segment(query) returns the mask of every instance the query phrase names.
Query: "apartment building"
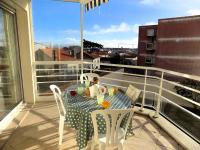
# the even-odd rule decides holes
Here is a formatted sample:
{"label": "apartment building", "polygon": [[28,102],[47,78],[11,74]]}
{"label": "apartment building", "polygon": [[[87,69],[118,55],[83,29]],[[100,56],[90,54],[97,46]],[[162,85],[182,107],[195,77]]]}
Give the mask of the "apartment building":
{"label": "apartment building", "polygon": [[143,66],[153,66],[155,63],[155,57],[156,43],[157,37],[156,39],[157,33],[157,25],[149,25],[147,26],[140,26],[139,29],[139,33],[138,50],[138,65]]}
{"label": "apartment building", "polygon": [[[200,73],[200,36],[200,32],[199,28],[200,24],[200,16],[190,16],[186,17],[170,18],[164,19],[160,19],[157,26],[141,26],[139,30],[138,59],[138,65],[142,65],[147,66],[151,65],[152,66],[161,68],[190,74],[199,75]],[[150,42],[143,40],[148,38],[148,31],[152,28],[153,31],[157,27],[157,32],[154,38],[156,45],[152,48],[154,52],[149,53],[148,44]],[[146,32],[146,36],[144,36]]]}

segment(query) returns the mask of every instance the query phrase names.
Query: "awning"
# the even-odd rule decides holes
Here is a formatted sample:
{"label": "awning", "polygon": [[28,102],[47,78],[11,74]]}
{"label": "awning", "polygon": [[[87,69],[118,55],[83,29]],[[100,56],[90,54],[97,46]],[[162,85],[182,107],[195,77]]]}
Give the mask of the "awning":
{"label": "awning", "polygon": [[91,0],[85,4],[85,10],[88,11],[91,9],[95,9],[94,8],[99,6],[104,3],[106,3],[110,0]]}
{"label": "awning", "polygon": [[106,3],[110,0],[61,0],[59,1],[72,2],[81,3],[85,5],[85,10],[88,11],[91,9],[95,9],[94,8],[99,6],[104,3]]}

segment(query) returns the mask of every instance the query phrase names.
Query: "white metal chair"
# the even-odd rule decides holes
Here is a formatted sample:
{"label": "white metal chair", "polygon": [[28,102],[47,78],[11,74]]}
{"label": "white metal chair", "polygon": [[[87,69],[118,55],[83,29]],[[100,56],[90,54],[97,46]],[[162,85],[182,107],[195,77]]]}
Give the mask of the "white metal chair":
{"label": "white metal chair", "polygon": [[132,99],[132,105],[134,106],[136,102],[137,99],[138,101],[139,95],[140,97],[141,90],[138,89],[132,85],[129,85],[129,86],[125,94]]}
{"label": "white metal chair", "polygon": [[59,87],[55,85],[50,85],[50,88],[54,95],[54,97],[56,101],[58,108],[60,117],[59,124],[59,145],[62,145],[63,134],[64,128],[64,124],[65,120],[66,112],[63,102],[62,98],[61,97],[61,91]]}
{"label": "white metal chair", "polygon": [[94,76],[95,77],[99,78],[99,75],[95,73],[83,73],[85,74],[81,74],[80,79],[81,84],[83,84],[85,80],[93,81]]}
{"label": "white metal chair", "polygon": [[[116,109],[114,110],[98,110],[94,111],[91,113],[92,117],[92,120],[94,128],[94,136],[92,142],[91,148],[92,150],[98,145],[100,150],[106,149],[109,148],[114,148],[123,149],[123,145],[128,127],[129,124],[133,115],[133,109],[125,109],[127,110],[121,109]],[[98,114],[102,115],[105,120],[106,124],[106,134],[100,134],[98,133],[97,116]],[[129,113],[128,119],[125,126],[125,129],[121,128],[120,126],[122,122],[126,115],[128,115]]]}

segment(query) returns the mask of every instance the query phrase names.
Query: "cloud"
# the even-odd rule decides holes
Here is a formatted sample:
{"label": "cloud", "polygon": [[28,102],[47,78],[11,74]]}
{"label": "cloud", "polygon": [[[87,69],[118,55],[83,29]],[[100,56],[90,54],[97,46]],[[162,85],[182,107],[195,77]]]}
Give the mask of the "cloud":
{"label": "cloud", "polygon": [[190,15],[200,15],[200,9],[191,9],[187,11],[187,14]]}
{"label": "cloud", "polygon": [[117,25],[110,25],[109,27],[105,28],[103,28],[98,25],[94,25],[92,28],[92,30],[85,30],[84,33],[86,35],[101,35],[113,33],[121,33],[132,32],[137,33],[138,29],[139,24],[138,26],[138,24],[131,25],[124,22],[121,23]]}
{"label": "cloud", "polygon": [[141,0],[140,3],[146,5],[152,5],[160,2],[160,0]]}
{"label": "cloud", "polygon": [[65,40],[73,42],[77,42],[80,41],[75,38],[68,37],[66,38],[65,39]]}
{"label": "cloud", "polygon": [[143,25],[157,25],[159,23],[152,21],[151,22],[147,22]]}
{"label": "cloud", "polygon": [[[129,24],[125,22],[120,22],[122,23],[106,26],[108,27],[103,27],[97,24],[93,25],[90,30],[84,30],[84,38],[93,41],[95,40],[96,42],[100,43],[106,47],[112,47],[116,48],[120,47],[129,48],[136,48],[138,44],[138,39],[137,35],[138,31],[138,28],[140,24]],[[75,38],[80,32],[79,30],[73,29],[69,29],[64,31],[64,33],[68,36],[64,39],[69,43],[77,43],[81,41],[76,39],[78,39],[79,38]],[[120,37],[116,37],[116,33],[118,35],[120,35]],[[74,37],[70,37],[69,35],[74,35]],[[155,23],[153,22],[148,22],[153,24]],[[95,39],[92,37],[96,37]],[[115,38],[110,38],[113,37]]]}
{"label": "cloud", "polygon": [[138,38],[137,37],[130,39],[126,39],[122,40],[118,39],[106,40],[108,39],[98,40],[97,42],[102,44],[102,46],[103,44],[105,48],[116,48],[120,47],[127,48],[137,48],[138,44]]}

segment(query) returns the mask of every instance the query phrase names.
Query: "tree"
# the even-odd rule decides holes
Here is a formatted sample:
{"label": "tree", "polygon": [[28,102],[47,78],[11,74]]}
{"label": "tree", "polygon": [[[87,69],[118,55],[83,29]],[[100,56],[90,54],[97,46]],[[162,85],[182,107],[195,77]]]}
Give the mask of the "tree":
{"label": "tree", "polygon": [[[200,103],[200,94],[196,92],[194,92],[190,90],[177,86],[175,86],[175,89],[177,93],[178,94],[190,99],[194,100],[196,102]],[[196,89],[200,91],[200,82],[199,82],[195,80],[190,79],[186,79],[182,81],[181,80],[180,84],[185,86],[190,87],[194,89]]]}
{"label": "tree", "polygon": [[83,44],[84,48],[99,48],[99,49],[103,48],[103,44],[102,46],[101,44],[89,41],[88,41],[84,39],[84,40]]}

